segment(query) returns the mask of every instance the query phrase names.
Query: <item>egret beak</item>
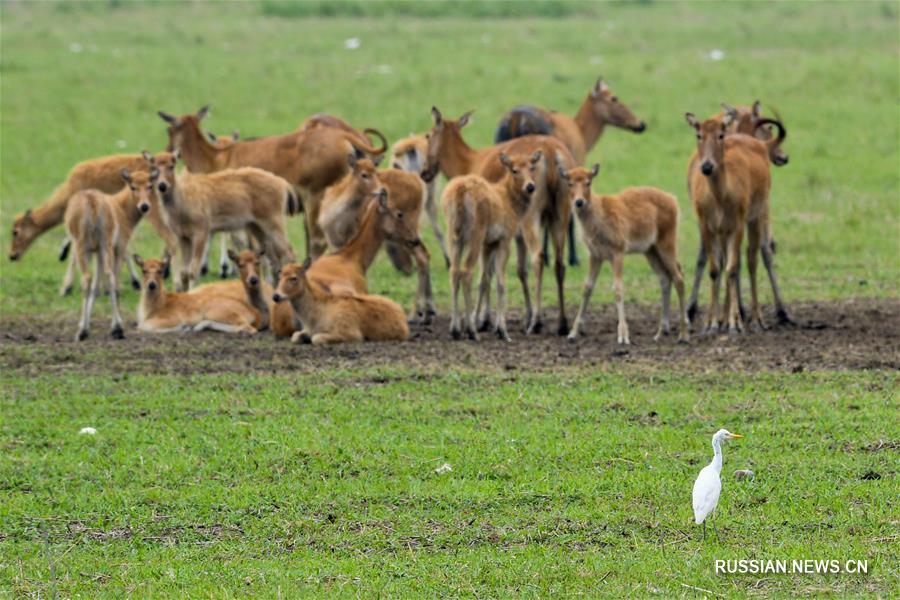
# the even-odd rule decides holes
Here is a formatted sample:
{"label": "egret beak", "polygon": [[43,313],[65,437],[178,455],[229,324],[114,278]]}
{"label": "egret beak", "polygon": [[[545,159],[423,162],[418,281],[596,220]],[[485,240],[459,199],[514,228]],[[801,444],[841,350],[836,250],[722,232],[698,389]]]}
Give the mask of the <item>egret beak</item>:
{"label": "egret beak", "polygon": [[731,434],[731,432],[728,436],[728,439],[733,439],[742,438],[745,436],[737,434]]}

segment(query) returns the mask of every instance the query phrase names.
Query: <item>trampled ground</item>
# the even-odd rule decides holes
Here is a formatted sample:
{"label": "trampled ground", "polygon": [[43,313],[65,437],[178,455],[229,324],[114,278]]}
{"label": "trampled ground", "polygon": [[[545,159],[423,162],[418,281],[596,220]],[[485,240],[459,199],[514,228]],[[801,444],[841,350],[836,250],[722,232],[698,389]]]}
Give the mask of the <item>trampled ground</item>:
{"label": "trampled ground", "polygon": [[[430,329],[415,325],[410,343],[314,348],[260,337],[144,336],[132,330],[137,294],[125,291],[126,340],[109,340],[107,299],[99,298],[90,340],[73,342],[80,297],[58,298],[60,228],[41,237],[19,263],[0,263],[0,597],[426,596],[527,597],[893,595],[898,587],[897,429],[900,340],[898,224],[898,9],[894,3],[563,4],[309,3],[249,3],[2,4],[0,67],[0,242],[6,249],[13,215],[45,198],[74,163],[88,157],[163,147],[166,133],[154,111],[187,112],[212,102],[211,131],[251,136],[292,130],[306,115],[325,110],[396,137],[427,128],[432,103],[451,116],[477,109],[465,136],[476,146],[488,143],[501,112],[522,101],[573,112],[599,73],[650,128],[641,136],[608,129],[590,158],[603,164],[597,191],[649,183],[677,193],[682,211],[679,250],[689,278],[697,245],[696,222],[684,191],[685,165],[695,142],[682,113],[713,114],[722,100],[777,108],[787,124],[790,164],[772,173],[778,275],[797,325],[737,336],[696,337],[685,348],[668,339],[653,343],[659,286],[641,257],[626,260],[627,307],[634,345],[616,347],[608,268],[600,275],[585,339],[573,345],[551,333],[527,338],[518,332],[521,292],[510,284],[514,341],[452,342],[447,334],[447,271],[434,260],[434,281],[440,316]],[[704,542],[691,519],[690,488],[697,471],[711,459],[710,435],[721,426],[747,436],[726,446],[718,533]],[[868,575],[715,575],[714,559],[868,559]],[[379,258],[370,273],[371,289],[410,306],[415,285]],[[584,266],[569,269],[565,288],[570,314],[580,292]],[[151,256],[161,247],[150,228],[141,227],[133,248]],[[555,314],[549,276],[544,279],[548,324]],[[291,241],[302,248],[301,222],[290,222]],[[756,472],[751,482],[732,478],[738,468]],[[438,255],[429,230],[424,242]]]}

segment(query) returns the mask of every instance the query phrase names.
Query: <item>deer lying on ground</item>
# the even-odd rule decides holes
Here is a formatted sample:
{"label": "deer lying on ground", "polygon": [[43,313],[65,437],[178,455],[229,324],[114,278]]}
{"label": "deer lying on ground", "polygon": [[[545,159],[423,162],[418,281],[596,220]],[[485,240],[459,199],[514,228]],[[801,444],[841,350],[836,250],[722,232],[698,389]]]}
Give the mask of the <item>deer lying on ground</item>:
{"label": "deer lying on ground", "polygon": [[650,187],[632,187],[613,195],[598,195],[591,192],[591,182],[600,170],[596,163],[591,170],[582,167],[560,172],[560,176],[568,181],[570,187],[574,214],[581,224],[584,240],[590,252],[590,270],[585,282],[580,306],[568,338],[574,342],[582,332],[584,319],[600,268],[605,259],[611,262],[614,280],[614,290],[618,317],[617,340],[619,344],[630,344],[629,330],[624,311],[623,263],[625,254],[642,253],[659,278],[662,296],[660,325],[654,339],[669,333],[671,284],[674,282],[679,301],[679,343],[688,343],[688,324],[685,311],[683,273],[677,258],[678,203],[675,197],[661,190]]}
{"label": "deer lying on ground", "polygon": [[[566,184],[557,176],[557,165],[567,170],[574,167],[574,161],[565,145],[558,139],[546,136],[525,136],[496,145],[476,150],[467,145],[460,131],[469,121],[471,112],[467,112],[456,121],[443,118],[439,110],[432,107],[434,125],[428,136],[429,142],[425,168],[422,175],[426,182],[431,181],[440,169],[448,179],[467,174],[479,174],[492,183],[504,177],[506,168],[499,160],[499,154],[532,154],[540,149],[548,165],[544,177],[535,181],[536,189],[526,211],[519,219],[519,230],[516,235],[518,274],[525,295],[527,333],[538,333],[542,328],[541,288],[544,262],[540,238],[541,225],[549,229],[555,250],[555,270],[559,308],[558,334],[565,335],[568,331],[564,294],[565,264],[563,256],[567,228],[570,216]],[[527,262],[529,258],[535,272],[535,302],[533,307],[528,288]]]}
{"label": "deer lying on ground", "polygon": [[[389,193],[385,187],[370,201],[363,211],[359,227],[354,237],[340,250],[322,257],[313,262],[308,274],[310,280],[337,293],[343,292],[365,294],[368,290],[366,273],[384,242],[389,242],[408,249],[419,264],[425,264],[427,274],[428,254],[420,240],[417,220],[418,212],[410,211],[408,196],[401,194],[396,198]],[[415,313],[428,323],[435,311],[429,277],[423,277],[421,268],[415,303]]]}
{"label": "deer lying on ground", "polygon": [[[74,247],[73,260],[77,262],[81,272],[82,310],[76,340],[80,341],[88,338],[92,309],[98,293],[100,281],[104,272],[110,284],[109,294],[112,312],[112,337],[119,339],[125,337],[118,302],[118,274],[134,229],[142,217],[150,211],[153,192],[159,173],[155,168],[149,173],[139,171],[131,175],[127,169],[122,169],[119,179],[127,185],[113,196],[93,189],[78,191],[68,199],[64,217],[67,230]],[[91,273],[89,264],[91,256],[96,256],[95,272]]]}
{"label": "deer lying on ground", "polygon": [[164,285],[164,275],[169,269],[169,254],[162,260],[151,259],[143,260],[136,253],[133,258],[142,271],[142,292],[138,308],[138,329],[145,332],[160,333],[212,330],[230,333],[256,333],[262,322],[261,313],[244,301],[218,294],[214,288],[204,286],[189,293],[166,292]]}
{"label": "deer lying on ground", "polygon": [[344,123],[338,118],[319,116],[313,125],[306,125],[291,133],[235,142],[226,148],[220,148],[210,142],[200,129],[200,122],[208,113],[208,106],[195,113],[176,117],[162,111],[158,114],[168,125],[169,149],[181,148],[187,168],[194,173],[209,173],[225,169],[249,166],[261,168],[283,178],[294,186],[306,216],[307,237],[307,253],[316,258],[328,247],[318,224],[319,208],[325,189],[341,179],[347,170],[346,155],[352,151],[372,157],[385,153],[386,144],[379,148],[363,143],[364,137],[357,131],[335,124]]}
{"label": "deer lying on ground", "polygon": [[[512,155],[500,154],[499,161],[508,169],[506,174],[498,183],[490,183],[479,175],[467,175],[453,178],[443,191],[442,200],[451,254],[450,279],[453,306],[450,331],[454,339],[459,339],[463,331],[473,340],[478,340],[474,319],[480,318],[480,329],[487,329],[490,321],[489,288],[493,275],[497,280],[497,308],[494,329],[499,338],[510,342],[506,324],[506,309],[507,305],[505,277],[511,242],[515,236],[519,225],[519,216],[526,213],[532,194],[536,192],[535,173],[542,178],[545,165],[541,150],[531,155]],[[477,307],[473,313],[471,288],[474,268],[481,259],[481,280]],[[464,312],[461,320],[458,299],[461,286],[464,299]]]}
{"label": "deer lying on ground", "polygon": [[[94,189],[107,194],[115,194],[124,188],[120,172],[125,169],[132,173],[146,171],[147,167],[141,154],[126,154],[98,158],[78,163],[69,173],[65,182],[57,187],[49,199],[39,206],[28,210],[14,219],[9,256],[12,261],[18,260],[38,236],[62,223],[69,200],[75,193],[83,190]],[[174,249],[176,242],[158,212],[151,212],[146,216],[168,248]],[[74,276],[75,262],[74,255],[70,261],[59,292],[64,296],[71,292]],[[139,280],[130,260],[126,259],[133,286],[139,289]],[[67,237],[61,249],[60,260],[68,258],[70,241]],[[168,153],[160,153],[157,158],[164,160]]]}
{"label": "deer lying on ground", "polygon": [[[711,119],[701,122],[691,113],[685,113],[686,121],[696,130],[698,160],[692,162],[689,178],[689,187],[700,224],[701,238],[709,260],[711,283],[711,301],[707,324],[707,331],[717,331],[720,320],[727,321],[729,332],[743,331],[743,324],[739,317],[737,293],[737,263],[745,225],[748,237],[747,260],[751,283],[751,321],[765,329],[758,301],[756,273],[758,255],[761,251],[772,287],[779,323],[790,321],[782,300],[774,269],[773,254],[769,238],[769,193],[771,182],[769,165],[773,150],[783,142],[787,133],[780,122],[761,118],[756,127],[772,125],[778,128],[778,136],[765,142],[743,134],[726,135],[733,118],[728,112],[721,120]],[[719,315],[718,298],[721,274],[725,270],[727,285],[723,316]]]}
{"label": "deer lying on ground", "polygon": [[[764,142],[769,142],[773,137],[771,125],[757,128],[759,121],[763,119],[761,111],[761,104],[758,100],[753,103],[752,107],[741,106],[734,108],[722,102],[723,112],[710,118],[721,121],[726,114],[730,115],[731,120],[727,130],[727,134],[739,133],[753,136]],[[706,269],[707,257],[701,240],[699,246],[694,279],[688,307],[689,320],[693,321],[698,311],[698,295],[702,277]],[[789,157],[779,145],[771,145],[769,149],[771,163],[776,166],[785,166],[789,161]],[[742,320],[747,320],[749,314],[744,307],[740,280],[741,262],[738,256],[737,272],[738,276],[736,283],[739,310]],[[699,156],[695,153],[691,160],[688,171],[692,171]],[[769,231],[769,237],[773,255],[775,251],[775,240]]]}
{"label": "deer lying on ground", "polygon": [[[638,133],[646,131],[646,123],[635,116],[612,92],[603,79],[599,77],[573,118],[561,113],[526,105],[515,107],[503,116],[495,132],[494,142],[498,143],[526,135],[553,135],[564,142],[578,165],[584,165],[588,154],[594,147],[608,125]],[[573,221],[569,223],[569,265],[578,264]],[[544,236],[544,254],[548,255],[548,236]]]}
{"label": "deer lying on ground", "polygon": [[[410,136],[397,141],[394,146],[392,157],[392,168],[413,173],[417,175],[424,169],[428,147],[428,139],[423,135],[410,134]],[[426,213],[429,219],[434,234],[439,244],[445,260],[445,264],[449,267],[450,260],[442,229],[438,219],[438,211],[436,191],[437,181],[433,178],[426,186],[426,198],[424,204]]]}
{"label": "deer lying on ground", "polygon": [[409,331],[405,316],[400,306],[386,297],[363,294],[334,294],[311,282],[307,275],[310,263],[309,258],[304,265],[290,264],[284,267],[273,300],[277,303],[290,302],[303,325],[303,329],[294,333],[291,339],[293,343],[310,342],[315,345],[348,342],[371,341],[402,341],[408,339]]}
{"label": "deer lying on ground", "polygon": [[[199,277],[200,263],[211,233],[226,231],[241,231],[249,229],[265,250],[276,275],[282,264],[294,260],[294,254],[286,235],[285,222],[287,210],[296,200],[293,188],[287,181],[262,169],[245,167],[208,174],[195,174],[187,171],[157,185],[157,197],[169,227],[178,239],[182,265],[180,290],[192,289]],[[177,161],[177,153],[171,157]]]}

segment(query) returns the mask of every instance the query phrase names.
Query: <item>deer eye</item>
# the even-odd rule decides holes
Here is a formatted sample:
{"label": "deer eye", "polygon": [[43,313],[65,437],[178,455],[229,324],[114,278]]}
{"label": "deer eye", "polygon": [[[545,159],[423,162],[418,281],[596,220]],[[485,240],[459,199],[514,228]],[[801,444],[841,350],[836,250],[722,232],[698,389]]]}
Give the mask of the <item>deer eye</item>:
{"label": "deer eye", "polygon": [[364,173],[360,176],[364,179],[368,179],[369,177],[370,176],[366,173]]}
{"label": "deer eye", "polygon": [[295,283],[299,281],[299,278],[295,276],[293,276],[289,278],[289,280],[290,282]]}
{"label": "deer eye", "polygon": [[512,168],[511,171],[514,174],[518,174],[519,171],[518,168]]}
{"label": "deer eye", "polygon": [[611,102],[616,103],[618,102],[618,100],[617,96],[613,96],[610,98]]}
{"label": "deer eye", "polygon": [[720,133],[718,137],[718,138],[720,141],[724,139],[725,136],[724,133]]}
{"label": "deer eye", "polygon": [[698,133],[696,136],[698,140],[701,140],[702,138],[701,134]]}
{"label": "deer eye", "polygon": [[12,232],[12,236],[15,237],[17,237],[18,233],[18,230],[13,230]]}
{"label": "deer eye", "polygon": [[403,218],[403,212],[398,211],[396,214],[398,220],[402,220]]}
{"label": "deer eye", "polygon": [[131,185],[130,188],[133,192],[138,190],[137,189],[134,185],[133,185]]}

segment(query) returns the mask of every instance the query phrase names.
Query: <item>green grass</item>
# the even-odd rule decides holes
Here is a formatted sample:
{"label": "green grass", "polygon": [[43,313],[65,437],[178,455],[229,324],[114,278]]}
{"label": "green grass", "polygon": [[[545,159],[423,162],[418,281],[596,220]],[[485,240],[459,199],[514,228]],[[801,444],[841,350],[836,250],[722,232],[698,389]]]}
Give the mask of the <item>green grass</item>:
{"label": "green grass", "polygon": [[[223,134],[236,128],[248,136],[290,131],[311,112],[329,111],[360,125],[380,127],[391,139],[429,128],[432,103],[451,116],[478,109],[465,135],[474,146],[488,145],[500,114],[517,103],[531,102],[573,113],[598,74],[604,75],[621,99],[650,124],[643,136],[609,129],[591,156],[604,166],[594,189],[611,192],[637,183],[655,185],[678,194],[682,210],[680,258],[691,276],[697,242],[696,221],[685,192],[685,169],[695,141],[682,116],[688,109],[702,115],[716,112],[719,102],[748,103],[755,98],[780,111],[788,127],[791,165],[773,171],[774,230],[779,244],[778,267],[787,301],[898,295],[898,255],[898,35],[895,5],[871,3],[694,5],[633,3],[584,5],[594,17],[498,20],[458,18],[271,18],[262,4],[119,4],[2,4],[2,97],[0,155],[0,243],[7,248],[11,219],[18,212],[43,200],[78,160],[124,151],[157,150],[167,142],[158,109],[181,114],[212,103],[207,127]],[[55,260],[62,227],[38,240],[19,265],[6,262],[0,270],[0,311],[6,314],[32,311],[34,306],[59,313],[78,310],[79,298],[58,299],[54,294],[64,268]],[[626,261],[627,300],[658,301],[658,285],[642,258]],[[415,286],[380,260],[371,274],[374,287],[408,304]],[[161,246],[151,227],[141,226],[134,244],[138,252],[158,254]],[[448,307],[446,269],[434,260],[438,305]],[[573,302],[585,274],[583,268],[569,270],[566,289]],[[597,300],[609,301],[609,269],[603,270]],[[301,221],[293,220],[290,233],[295,247],[302,248]],[[360,37],[361,49],[345,50],[344,39]],[[519,286],[512,286],[511,307],[522,306]],[[709,51],[718,47],[726,53],[723,61],[709,61]],[[136,295],[126,294],[125,308],[132,312]],[[428,232],[425,241],[435,253],[435,241]]]}
{"label": "green grass", "polygon": [[[14,595],[97,595],[266,596],[307,594],[530,597],[570,595],[682,595],[690,585],[724,594],[830,592],[885,595],[897,586],[896,448],[872,449],[895,434],[896,374],[757,375],[731,386],[712,376],[590,374],[489,376],[468,372],[359,371],[322,376],[129,378],[4,378],[0,504],[0,578]],[[725,447],[724,490],[717,520],[722,541],[699,542],[699,530],[691,521],[690,493],[692,478],[710,459],[709,433],[722,424],[747,436]],[[752,577],[713,575],[715,558],[805,558],[868,559],[870,575]],[[756,471],[753,482],[736,482],[730,474],[740,467]],[[83,425],[99,429],[95,437],[77,435]],[[870,470],[883,475],[881,480],[860,479]],[[434,473],[445,462],[451,472]]]}
{"label": "green grass", "polygon": [[[0,376],[0,596],[451,596],[506,597],[694,595],[699,587],[726,596],[823,594],[889,596],[897,590],[896,372],[706,374],[639,368],[574,365],[563,373],[511,374],[450,366],[438,373],[402,367],[300,375],[139,375],[111,372],[100,363],[82,373],[53,364],[69,351],[62,346],[39,377],[11,365]],[[45,199],[74,163],[93,156],[161,149],[167,140],[156,110],[184,113],[211,102],[210,130],[247,136],[286,132],[315,111],[335,113],[360,126],[376,126],[392,139],[429,128],[432,103],[451,116],[478,109],[465,134],[473,146],[487,145],[500,114],[517,103],[529,102],[573,113],[599,73],[650,128],[641,136],[609,129],[590,158],[604,165],[594,189],[607,192],[643,183],[676,192],[682,208],[680,257],[690,277],[697,241],[696,222],[685,192],[685,168],[695,142],[682,113],[712,114],[722,100],[776,107],[786,121],[791,164],[773,171],[772,203],[782,289],[788,301],[897,297],[900,271],[897,97],[900,68],[896,3],[401,3],[0,3],[0,243],[6,249],[13,216]],[[47,312],[75,319],[81,298],[55,296],[64,267],[56,259],[60,227],[39,239],[19,264],[3,259],[0,269],[0,316]],[[710,458],[709,437],[721,425],[748,436],[725,447],[725,488],[717,521],[723,539],[701,543],[689,509],[691,481]],[[715,576],[716,558],[804,558],[869,559],[869,576]],[[416,286],[380,259],[370,272],[371,289],[409,305]],[[657,302],[658,283],[640,257],[626,261],[627,302]],[[150,227],[140,227],[133,249],[154,256],[162,246]],[[445,267],[433,260],[438,308],[449,306]],[[571,304],[579,292],[585,269],[569,269],[566,288]],[[302,223],[293,219],[289,231],[295,247],[302,248]],[[594,303],[610,301],[606,268]],[[737,467],[756,471],[752,483],[732,480]],[[133,315],[137,294],[126,292],[123,310]],[[99,429],[96,438],[76,435],[83,425]],[[108,310],[102,298],[95,312],[95,328]],[[521,292],[512,284],[511,307],[521,308]],[[363,42],[358,51],[343,48],[351,36]],[[719,63],[707,58],[716,47],[726,53]],[[89,346],[88,356],[102,356],[107,347]],[[446,461],[453,471],[440,475],[433,470]],[[425,244],[438,256],[429,227]]]}

